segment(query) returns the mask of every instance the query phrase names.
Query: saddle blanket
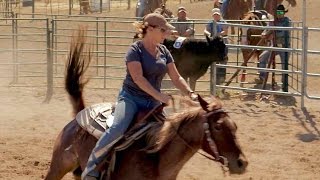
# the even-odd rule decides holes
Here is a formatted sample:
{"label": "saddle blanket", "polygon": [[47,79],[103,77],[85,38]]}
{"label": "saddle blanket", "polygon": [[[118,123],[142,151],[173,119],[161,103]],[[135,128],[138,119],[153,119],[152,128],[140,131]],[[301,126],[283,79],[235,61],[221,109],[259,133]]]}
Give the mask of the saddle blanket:
{"label": "saddle blanket", "polygon": [[86,108],[79,112],[76,116],[76,120],[81,127],[83,128],[92,135],[98,139],[102,136],[101,135],[105,132],[105,130],[112,126],[114,117],[113,114],[114,104],[110,103],[99,103],[101,104],[96,104]]}

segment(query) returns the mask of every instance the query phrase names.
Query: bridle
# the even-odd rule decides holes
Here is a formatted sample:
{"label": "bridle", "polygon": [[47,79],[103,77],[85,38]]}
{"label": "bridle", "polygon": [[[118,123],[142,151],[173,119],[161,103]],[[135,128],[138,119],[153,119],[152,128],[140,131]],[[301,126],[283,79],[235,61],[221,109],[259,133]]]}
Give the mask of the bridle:
{"label": "bridle", "polygon": [[220,155],[216,144],[214,140],[211,135],[210,129],[208,121],[208,117],[209,117],[214,114],[222,113],[226,113],[226,111],[224,109],[221,108],[217,109],[216,109],[210,112],[206,111],[208,112],[202,116],[206,119],[205,120],[203,124],[203,127],[206,138],[206,140],[208,143],[210,149],[213,153],[214,155],[214,159],[200,152],[198,152],[198,153],[207,158],[214,161],[220,162],[223,170],[225,172],[229,171],[228,170],[228,161],[226,157]]}
{"label": "bridle", "polygon": [[211,134],[209,125],[208,121],[208,117],[209,117],[212,115],[220,113],[227,113],[224,109],[220,108],[219,108],[212,111],[208,111],[204,114],[202,115],[204,118],[203,127],[206,140],[208,143],[210,149],[213,153],[214,154],[214,158],[211,157],[201,152],[199,152],[192,147],[187,143],[185,139],[184,139],[178,134],[178,130],[176,129],[175,128],[176,133],[178,136],[188,148],[195,152],[196,150],[197,152],[197,153],[213,161],[220,162],[221,164],[222,169],[224,172],[225,173],[229,171],[228,165],[228,161],[226,157],[220,155],[216,144],[214,140],[214,139],[211,138]]}
{"label": "bridle", "polygon": [[209,117],[214,114],[221,113],[226,113],[226,111],[224,109],[220,108],[215,110],[214,110],[203,115],[204,119],[205,117],[205,122],[203,124],[204,132],[211,151],[214,153],[214,158],[213,160],[221,162],[222,164],[226,164],[229,163],[225,161],[227,161],[227,159],[219,154],[217,146],[215,142],[211,137],[210,126],[209,128],[208,117]]}

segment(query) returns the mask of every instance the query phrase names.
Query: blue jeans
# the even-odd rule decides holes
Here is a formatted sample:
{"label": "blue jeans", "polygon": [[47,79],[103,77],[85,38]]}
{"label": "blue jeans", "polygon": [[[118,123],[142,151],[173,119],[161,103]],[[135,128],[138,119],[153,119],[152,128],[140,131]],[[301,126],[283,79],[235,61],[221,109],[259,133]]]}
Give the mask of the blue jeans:
{"label": "blue jeans", "polygon": [[115,109],[114,116],[114,121],[111,127],[105,131],[105,133],[101,136],[93,150],[88,160],[87,165],[84,171],[83,171],[81,179],[83,179],[88,176],[98,177],[100,173],[95,170],[96,165],[100,163],[104,159],[108,152],[106,149],[110,149],[110,147],[114,145],[115,140],[122,137],[131,123],[134,117],[139,110],[146,109],[151,109],[159,105],[160,103],[159,101],[146,99],[142,97],[136,96],[130,94],[124,90],[120,90],[118,98],[118,102]]}
{"label": "blue jeans", "polygon": [[[271,55],[271,51],[269,51],[265,50],[265,52],[264,50],[260,56],[259,61],[259,68],[266,68],[268,63],[268,61]],[[275,51],[275,55],[279,55],[280,57],[281,62],[281,66],[282,70],[288,70],[288,63],[286,60],[286,52],[287,54],[287,60],[289,59],[289,52]],[[259,77],[261,78],[265,78],[267,73],[268,72],[260,71],[259,72]],[[283,72],[281,81],[284,82],[287,77],[287,74],[284,74]]]}

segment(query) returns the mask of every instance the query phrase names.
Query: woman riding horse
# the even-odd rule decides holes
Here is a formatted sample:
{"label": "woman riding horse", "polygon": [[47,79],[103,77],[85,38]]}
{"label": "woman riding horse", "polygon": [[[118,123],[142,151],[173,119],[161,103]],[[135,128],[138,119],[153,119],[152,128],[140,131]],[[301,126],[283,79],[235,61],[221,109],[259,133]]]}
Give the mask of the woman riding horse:
{"label": "woman riding horse", "polygon": [[139,31],[142,39],[133,43],[127,53],[125,61],[127,68],[127,74],[119,94],[118,101],[114,114],[115,116],[114,123],[102,136],[97,143],[91,154],[85,170],[83,173],[82,178],[89,176],[99,178],[99,173],[95,168],[105,157],[108,151],[103,151],[108,145],[116,140],[123,135],[131,123],[134,117],[139,110],[146,109],[152,109],[162,103],[169,104],[170,96],[160,92],[161,82],[166,73],[167,73],[176,87],[181,90],[184,94],[188,94],[191,98],[195,99],[197,97],[178,72],[171,54],[165,46],[161,44],[171,33],[174,27],[168,23],[164,17],[158,13],[151,13],[145,16],[142,23],[138,22],[136,23],[136,27]]}

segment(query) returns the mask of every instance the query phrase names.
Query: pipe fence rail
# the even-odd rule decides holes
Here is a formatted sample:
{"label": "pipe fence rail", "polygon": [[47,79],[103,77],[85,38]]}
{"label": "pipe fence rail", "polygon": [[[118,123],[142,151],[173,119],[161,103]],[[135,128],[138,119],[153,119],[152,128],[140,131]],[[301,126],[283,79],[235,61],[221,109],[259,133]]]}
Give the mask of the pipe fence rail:
{"label": "pipe fence rail", "polygon": [[54,14],[65,15],[88,15],[97,14],[105,12],[109,12],[113,9],[117,9],[121,10],[126,9],[131,9],[131,0],[69,0],[65,1],[57,0],[24,0],[0,0],[0,12],[8,12],[9,14],[4,14],[0,13],[0,17],[10,17],[8,15],[12,12],[19,13],[23,13],[28,12],[35,19],[36,14],[40,14],[49,16]]}
{"label": "pipe fence rail", "polygon": [[[38,17],[45,17],[43,18],[17,18],[25,16],[16,14],[13,18],[0,18],[0,40],[5,43],[0,43],[0,67],[3,73],[0,73],[0,79],[11,79],[8,83],[12,86],[33,86],[45,87],[47,90],[47,100],[50,100],[55,88],[62,87],[65,63],[67,56],[71,38],[75,31],[80,26],[86,26],[88,31],[86,36],[88,44],[91,48],[93,57],[89,72],[92,80],[89,83],[88,87],[93,88],[117,89],[121,86],[123,78],[125,74],[124,57],[128,47],[133,41],[133,37],[135,32],[131,24],[137,18],[101,17],[92,17],[75,16],[55,15],[50,17],[33,14]],[[316,49],[308,50],[308,43],[309,33],[320,34],[320,28],[309,28],[305,26],[301,26],[301,22],[295,22],[293,27],[266,27],[247,25],[226,23],[226,25],[241,28],[249,28],[279,30],[287,30],[291,32],[291,48],[280,48],[257,46],[240,45],[239,40],[234,43],[227,44],[229,51],[229,61],[227,65],[217,64],[213,64],[210,74],[209,72],[197,82],[197,91],[210,93],[215,93],[218,89],[265,93],[292,96],[299,96],[302,100],[306,97],[310,99],[320,99],[320,95],[310,86],[316,81],[320,79],[320,73],[315,71],[311,71],[309,67],[320,66],[320,63],[316,62],[316,56],[320,55],[320,51]],[[257,68],[257,62],[249,61],[247,66],[242,66],[243,61],[240,54],[241,49],[252,49],[278,51],[290,53],[289,70],[282,70],[280,65],[277,69],[267,68]],[[282,73],[288,74],[289,78],[289,92],[282,92],[278,89],[273,90],[269,88],[265,89],[260,88],[248,80],[258,76],[256,75],[259,70],[277,74],[275,79],[279,80]],[[230,85],[215,85],[215,72],[217,68],[227,68],[227,80],[231,75],[240,70],[246,74],[248,81],[240,81],[242,73],[236,76]],[[209,20],[192,20],[193,24],[196,29],[202,29]],[[169,91],[173,90],[169,81],[165,81],[163,85],[165,89]],[[195,35],[195,38],[205,38],[200,33]],[[303,100],[301,106],[304,106]]]}

